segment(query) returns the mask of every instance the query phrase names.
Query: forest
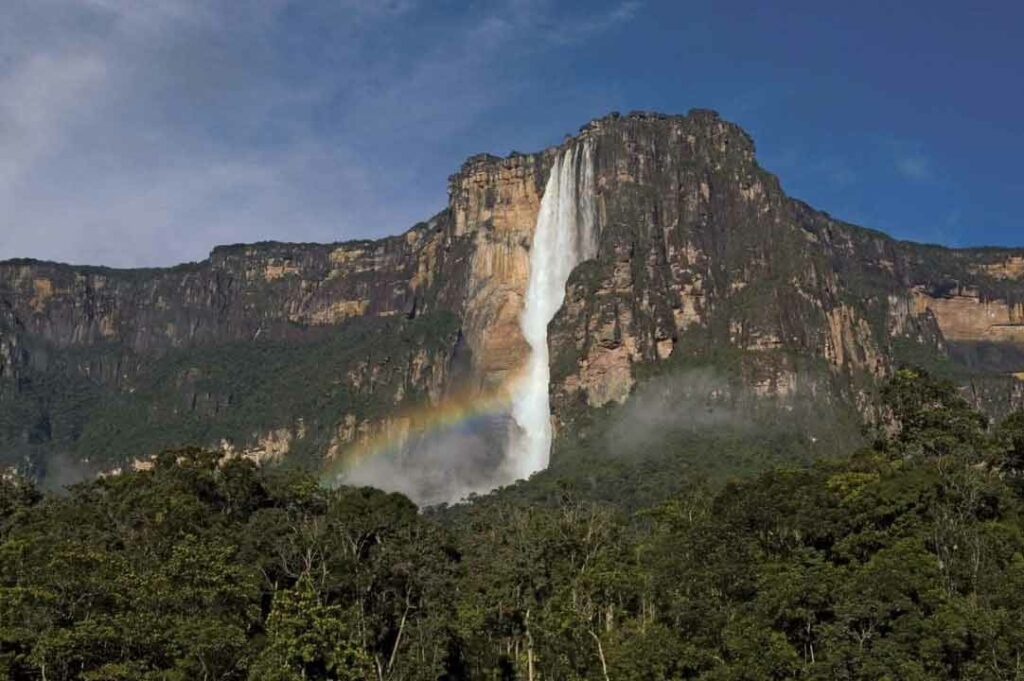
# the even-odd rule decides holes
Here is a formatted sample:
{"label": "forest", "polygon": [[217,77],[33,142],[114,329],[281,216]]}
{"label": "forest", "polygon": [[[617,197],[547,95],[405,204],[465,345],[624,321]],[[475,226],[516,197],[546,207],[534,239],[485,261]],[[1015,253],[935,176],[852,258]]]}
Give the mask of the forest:
{"label": "forest", "polygon": [[[44,493],[22,478],[0,480],[0,676],[15,680],[157,680],[470,679],[587,680],[944,679],[1024,679],[1024,412],[991,424],[951,386],[918,370],[902,369],[885,388],[879,426],[856,453],[715,483],[672,478],[647,485],[670,491],[639,506],[628,487],[606,478],[598,495],[571,484],[548,484],[543,493],[499,492],[456,507],[421,510],[403,496],[365,488],[326,488],[315,476],[194,449],[166,451],[151,468],[82,482],[61,493]],[[645,476],[676,476],[676,468],[647,466]]]}

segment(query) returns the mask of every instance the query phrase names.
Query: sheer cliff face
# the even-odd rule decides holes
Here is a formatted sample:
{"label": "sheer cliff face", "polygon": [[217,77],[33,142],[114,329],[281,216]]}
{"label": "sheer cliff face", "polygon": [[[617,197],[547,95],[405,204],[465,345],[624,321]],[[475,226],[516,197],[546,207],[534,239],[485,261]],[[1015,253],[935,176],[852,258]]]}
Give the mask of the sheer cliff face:
{"label": "sheer cliff face", "polygon": [[[279,444],[267,447],[268,439],[302,442],[320,452],[344,446],[344,438],[367,436],[380,418],[369,419],[368,409],[380,415],[411,401],[441,399],[461,347],[457,325],[420,323],[462,306],[468,240],[451,236],[446,213],[396,238],[332,245],[264,244],[216,248],[208,261],[164,270],[123,271],[23,261],[0,263],[0,398],[7,404],[0,422],[0,453],[21,458],[54,449],[85,458],[104,456],[120,410],[127,421],[125,433],[143,450],[193,442],[264,454],[288,450]],[[315,379],[323,381],[319,395],[293,394]],[[426,333],[438,342],[412,344]],[[273,355],[278,364],[266,363],[260,353]],[[377,326],[352,328],[373,319]],[[317,414],[302,414],[303,407],[316,408]]]}
{"label": "sheer cliff face", "polygon": [[335,325],[353,317],[411,314],[417,292],[431,292],[432,303],[448,294],[442,283],[435,286],[434,276],[447,255],[439,249],[437,221],[416,227],[402,236],[379,241],[338,245],[266,244],[217,248],[206,262],[164,270],[112,270],[13,260],[0,266],[3,301],[26,335],[60,348],[118,342],[137,353],[158,352],[171,348],[258,336],[287,337],[300,329]]}
{"label": "sheer cliff face", "polygon": [[[142,448],[183,444],[179,434],[243,451],[335,453],[381,429],[401,428],[403,408],[441,400],[454,391],[484,392],[517,376],[529,352],[519,324],[529,272],[530,246],[543,191],[557,148],[530,155],[472,157],[450,180],[448,208],[402,235],[382,240],[327,245],[270,243],[216,248],[206,262],[166,269],[122,271],[24,261],[0,262],[0,452],[28,457],[60,451],[96,458],[120,432],[109,424],[119,414],[134,414],[130,441]],[[977,398],[1008,405],[1022,393],[1012,374],[1024,371],[1024,251],[1004,249],[952,250],[906,243],[842,223],[785,196],[776,178],[757,167],[750,137],[709,111],[680,116],[644,114],[598,119],[579,131],[593,145],[599,244],[597,258],[579,266],[569,280],[565,304],[549,327],[555,421],[568,424],[580,410],[621,403],[644,377],[695,361],[722,365],[755,393],[782,396],[801,393],[868,409],[865,394],[901,360],[952,356],[963,363]],[[294,396],[298,380],[318,386]]]}
{"label": "sheer cliff face", "polygon": [[[888,297],[856,289],[849,280],[863,273],[843,272],[839,262],[852,259],[861,270],[887,272],[893,295],[903,290],[891,241],[855,233],[785,197],[776,179],[756,166],[752,140],[742,131],[705,111],[683,118],[643,116],[597,121],[583,132],[596,138],[602,231],[599,261],[580,271],[552,337],[559,377],[554,389],[563,408],[576,400],[594,406],[623,401],[635,385],[637,364],[656,364],[681,355],[709,355],[730,347],[744,353],[736,359],[745,381],[757,391],[770,394],[841,392],[854,377],[885,375],[892,361],[886,332],[869,321],[887,315]],[[809,357],[825,361],[832,372],[803,372],[800,364]]]}
{"label": "sheer cliff face", "polygon": [[[579,267],[569,284],[565,305],[550,326],[555,418],[563,421],[581,406],[598,407],[624,401],[640,377],[700,358],[713,363],[725,352],[745,383],[757,393],[782,396],[798,393],[843,401],[869,412],[867,392],[899,362],[945,355],[949,345],[998,344],[1012,359],[1024,343],[1024,261],[1019,250],[993,249],[958,251],[897,242],[882,234],[844,224],[785,196],[776,178],[756,166],[753,142],[742,130],[705,111],[681,117],[638,114],[597,120],[580,130],[594,144],[601,237],[598,258]],[[518,242],[503,241],[503,250],[482,249],[516,263],[487,288],[509,304],[508,323],[480,326],[483,338],[493,332],[507,365],[519,365],[524,349],[514,319],[525,286],[529,229],[536,223],[537,189],[553,155],[550,151],[530,157],[478,158],[467,165],[472,195],[461,224],[478,224],[480,244],[495,240],[494,233],[519,235]],[[1010,376],[1022,368],[1008,365],[977,378],[1004,384],[1003,394],[1020,395]],[[465,186],[458,175],[453,180],[453,200],[465,196]]]}
{"label": "sheer cliff face", "polygon": [[449,182],[451,229],[453,238],[468,239],[471,244],[462,313],[464,334],[475,359],[475,373],[484,385],[493,386],[510,379],[521,366],[528,351],[519,321],[529,274],[529,251],[539,209],[548,163],[544,154],[503,158],[479,156],[470,159]]}

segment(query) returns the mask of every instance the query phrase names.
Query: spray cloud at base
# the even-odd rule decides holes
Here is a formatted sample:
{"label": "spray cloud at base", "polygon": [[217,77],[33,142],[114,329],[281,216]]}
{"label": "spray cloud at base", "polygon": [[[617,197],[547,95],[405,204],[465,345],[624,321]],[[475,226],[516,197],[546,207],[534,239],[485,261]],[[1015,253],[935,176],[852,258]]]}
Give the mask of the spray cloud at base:
{"label": "spray cloud at base", "polygon": [[367,485],[390,491],[401,492],[419,504],[427,505],[459,501],[472,494],[480,494],[512,482],[504,458],[509,429],[512,425],[508,416],[510,394],[507,386],[501,386],[483,395],[470,391],[453,394],[435,405],[427,405],[395,415],[384,424],[377,433],[356,443],[330,464],[322,476],[328,484]]}
{"label": "spray cloud at base", "polygon": [[530,252],[529,275],[520,325],[530,349],[524,368],[516,377],[490,395],[447,400],[410,418],[399,418],[405,424],[393,433],[386,432],[342,456],[326,476],[332,482],[372,485],[404,493],[423,504],[457,501],[472,493],[484,493],[547,468],[552,440],[549,393],[550,375],[547,326],[564,302],[566,283],[575,266],[597,255],[597,239],[593,151],[590,139],[570,145],[554,159],[541,200]]}

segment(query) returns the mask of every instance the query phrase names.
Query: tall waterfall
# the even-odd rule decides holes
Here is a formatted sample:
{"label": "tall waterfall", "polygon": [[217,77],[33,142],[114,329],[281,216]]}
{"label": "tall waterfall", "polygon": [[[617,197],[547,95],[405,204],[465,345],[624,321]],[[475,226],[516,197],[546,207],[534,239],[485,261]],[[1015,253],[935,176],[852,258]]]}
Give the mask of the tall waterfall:
{"label": "tall waterfall", "polygon": [[555,160],[542,198],[530,255],[530,268],[524,308],[521,318],[521,328],[531,349],[525,370],[513,398],[512,415],[519,427],[511,444],[510,472],[518,479],[547,468],[552,438],[549,396],[550,369],[547,336],[548,325],[564,302],[566,284],[572,270],[581,262],[596,256],[597,246],[594,171],[591,141],[585,140],[580,144],[573,144]]}

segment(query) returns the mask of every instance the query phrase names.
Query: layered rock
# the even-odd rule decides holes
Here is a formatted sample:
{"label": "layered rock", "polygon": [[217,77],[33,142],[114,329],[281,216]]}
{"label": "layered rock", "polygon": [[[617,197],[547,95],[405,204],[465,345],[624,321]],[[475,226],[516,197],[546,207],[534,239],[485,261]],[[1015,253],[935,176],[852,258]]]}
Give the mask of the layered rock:
{"label": "layered rock", "polygon": [[1000,299],[990,300],[982,298],[977,289],[963,288],[943,297],[934,297],[918,288],[912,294],[916,314],[929,313],[933,315],[945,338],[952,341],[987,341],[1024,343],[1024,304]]}
{"label": "layered rock", "polygon": [[[755,164],[753,143],[743,131],[708,112],[694,112],[685,118],[642,114],[596,120],[580,132],[595,139],[602,237],[598,261],[581,267],[571,284],[566,306],[553,325],[556,411],[570,414],[573,405],[599,406],[626,399],[638,377],[670,358],[687,360],[703,355],[710,361],[728,347],[744,353],[729,360],[742,368],[745,381],[759,392],[828,394],[858,405],[870,403],[864,393],[900,361],[905,340],[934,355],[945,352],[945,340],[1024,343],[1020,323],[1024,282],[1016,275],[1021,251],[993,249],[955,251],[906,243],[840,222],[785,196],[776,178]],[[811,377],[801,358],[822,360],[829,370]]]}
{"label": "layered rock", "polygon": [[[868,413],[871,388],[903,360],[944,355],[974,342],[1024,348],[1024,251],[1011,249],[948,249],[910,244],[836,220],[784,195],[778,180],[757,165],[750,136],[710,111],[695,111],[683,117],[641,113],[596,119],[559,147],[532,154],[472,157],[450,178],[448,208],[398,237],[336,244],[259,244],[218,247],[206,261],[166,269],[120,270],[15,260],[0,265],[0,452],[44,456],[56,450],[96,457],[118,432],[100,428],[101,417],[122,411],[137,433],[154,433],[159,422],[167,432],[144,442],[170,443],[176,432],[201,436],[240,452],[335,454],[389,429],[401,429],[405,409],[444,401],[453,390],[485,393],[517,376],[529,351],[519,324],[529,272],[530,247],[544,186],[555,155],[584,138],[593,146],[599,244],[596,258],[579,266],[569,280],[565,304],[549,327],[555,420],[568,425],[579,411],[619,404],[647,377],[694,361],[719,366],[759,395],[798,395],[851,404]],[[1013,405],[1020,395],[1015,351],[1002,353],[998,386],[973,389],[978,398]],[[321,393],[308,400],[289,386],[299,380],[317,384]],[[288,397],[285,407],[252,400],[263,392]],[[246,371],[222,371],[236,357],[248,362]]]}
{"label": "layered rock", "polygon": [[450,210],[453,235],[472,239],[464,306],[464,334],[475,359],[475,372],[488,387],[509,379],[522,365],[528,350],[519,322],[529,273],[529,248],[539,209],[546,166],[543,155],[515,155],[505,159],[483,155],[469,159],[459,173],[450,178]]}

